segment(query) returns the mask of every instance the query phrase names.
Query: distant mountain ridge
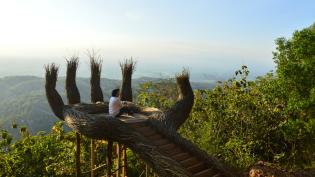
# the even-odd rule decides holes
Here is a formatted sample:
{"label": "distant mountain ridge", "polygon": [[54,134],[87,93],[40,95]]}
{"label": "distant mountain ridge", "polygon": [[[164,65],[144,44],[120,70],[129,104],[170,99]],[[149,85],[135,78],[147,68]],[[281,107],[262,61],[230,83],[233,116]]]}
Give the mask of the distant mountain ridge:
{"label": "distant mountain ridge", "polygon": [[[32,134],[41,131],[48,131],[54,122],[58,121],[50,109],[46,99],[44,88],[44,79],[36,76],[7,76],[0,79],[0,129],[4,128],[10,131],[11,133],[16,134],[16,131],[11,128],[12,121],[14,121],[18,124],[27,126]],[[105,100],[109,99],[111,90],[120,86],[120,80],[101,78],[101,85]],[[77,83],[81,96],[81,102],[90,102],[89,93],[90,86],[89,85],[89,78],[77,78]],[[157,82],[163,80],[159,78],[142,77],[140,78],[133,79],[133,88],[136,92],[138,85],[150,81]],[[65,85],[65,77],[59,77],[56,87],[66,104]],[[214,83],[210,83],[192,82],[192,87],[195,89],[204,89],[213,87]]]}

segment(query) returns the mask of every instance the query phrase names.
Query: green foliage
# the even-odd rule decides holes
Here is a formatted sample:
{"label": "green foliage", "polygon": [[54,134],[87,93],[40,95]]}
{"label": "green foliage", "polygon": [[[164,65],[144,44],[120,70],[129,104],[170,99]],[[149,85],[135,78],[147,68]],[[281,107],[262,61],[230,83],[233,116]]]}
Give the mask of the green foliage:
{"label": "green foliage", "polygon": [[128,176],[134,177],[138,177],[141,176],[142,173],[142,176],[145,170],[145,165],[143,161],[135,154],[129,149],[127,149],[127,153],[128,167],[127,172]]}
{"label": "green foliage", "polygon": [[[21,139],[17,140],[14,142],[10,141],[10,135],[4,130],[2,130],[2,138],[0,141],[0,176],[48,176],[73,176],[75,168],[74,160],[75,146],[73,133],[69,133],[65,134],[62,126],[62,122],[57,122],[53,128],[51,133],[47,134],[44,132],[39,132],[34,136],[29,135],[27,127],[20,127]],[[83,169],[87,169],[86,168],[83,164]],[[87,142],[83,139],[83,143]],[[86,151],[83,147],[83,152]]]}
{"label": "green foliage", "polygon": [[[209,122],[211,129],[210,138],[210,142],[214,144],[213,152],[228,161],[241,167],[245,167],[258,160],[263,160],[273,162],[277,162],[287,166],[293,167],[306,165],[310,164],[311,160],[313,159],[312,155],[315,142],[313,138],[315,130],[312,121],[306,121],[295,119],[286,111],[286,100],[283,99],[282,89],[278,88],[279,81],[270,74],[253,82],[249,82],[248,85],[240,86],[236,83],[240,80],[233,79],[223,83],[205,95],[207,98],[207,104],[205,109],[207,109]],[[289,132],[294,134],[290,136]]]}
{"label": "green foliage", "polygon": [[288,39],[282,38],[277,39],[276,42],[277,50],[274,54],[274,60],[277,65],[277,74],[278,78],[282,85],[287,91],[288,112],[293,116],[297,118],[309,119],[315,116],[314,108],[315,108],[314,96],[315,84],[315,41],[315,24],[310,27],[294,32],[292,38]]}
{"label": "green foliage", "polygon": [[7,148],[8,150],[10,143],[11,145],[12,140],[12,136],[8,133],[9,132],[5,130],[1,130],[0,147],[3,147],[5,151]]}
{"label": "green foliage", "polygon": [[156,107],[162,109],[163,109],[167,108],[173,104],[176,99],[177,94],[176,93],[176,87],[175,80],[173,79],[170,79],[166,80],[162,80],[158,82],[147,82],[139,85],[138,94],[136,100],[137,104],[148,107]]}
{"label": "green foliage", "polygon": [[21,139],[9,145],[9,149],[6,149],[2,144],[0,154],[0,176],[34,176],[34,174],[40,174],[40,176],[70,176],[73,170],[72,170],[71,166],[73,166],[73,143],[69,142],[61,141],[62,133],[54,133],[44,136],[42,132],[40,132],[35,136],[28,136],[26,127],[22,127],[20,130],[22,137]]}
{"label": "green foliage", "polygon": [[315,61],[315,24],[308,28],[298,31],[294,32],[291,39],[280,38],[276,40],[277,50],[274,54],[274,59],[277,66],[277,73],[280,79],[291,89],[298,91],[303,96],[307,96],[310,90],[314,87],[315,81],[315,67],[314,69]]}

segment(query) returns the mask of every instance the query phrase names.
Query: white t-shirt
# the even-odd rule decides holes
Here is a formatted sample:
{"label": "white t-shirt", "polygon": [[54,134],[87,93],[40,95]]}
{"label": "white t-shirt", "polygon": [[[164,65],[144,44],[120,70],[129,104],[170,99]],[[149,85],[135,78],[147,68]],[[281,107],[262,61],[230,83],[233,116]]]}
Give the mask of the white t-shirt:
{"label": "white t-shirt", "polygon": [[115,117],[119,112],[122,107],[122,104],[119,97],[111,97],[109,103],[109,113],[110,115]]}

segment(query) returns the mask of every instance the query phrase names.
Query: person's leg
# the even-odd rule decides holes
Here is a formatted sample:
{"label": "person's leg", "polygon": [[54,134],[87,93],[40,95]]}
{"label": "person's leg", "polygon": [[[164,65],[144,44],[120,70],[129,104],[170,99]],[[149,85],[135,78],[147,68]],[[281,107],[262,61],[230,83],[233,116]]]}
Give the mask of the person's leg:
{"label": "person's leg", "polygon": [[128,114],[131,113],[127,107],[122,107],[119,112],[115,117],[118,117],[123,114],[126,113]]}

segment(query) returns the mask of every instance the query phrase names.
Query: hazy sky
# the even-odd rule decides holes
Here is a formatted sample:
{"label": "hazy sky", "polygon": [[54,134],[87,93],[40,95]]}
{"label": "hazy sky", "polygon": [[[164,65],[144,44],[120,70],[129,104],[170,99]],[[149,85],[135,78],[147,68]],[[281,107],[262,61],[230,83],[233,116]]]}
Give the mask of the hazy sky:
{"label": "hazy sky", "polygon": [[73,54],[77,54],[82,58],[79,76],[89,76],[86,54],[87,49],[97,49],[104,59],[103,76],[117,78],[119,74],[118,62],[127,57],[133,57],[138,61],[137,75],[155,76],[172,74],[180,71],[182,67],[188,67],[193,76],[206,78],[213,74],[226,74],[236,69],[241,65],[246,63],[255,74],[261,74],[274,69],[272,54],[275,39],[282,36],[289,37],[296,30],[309,26],[315,22],[315,0],[309,0],[247,0],[231,1],[223,0],[211,1],[194,0],[189,1],[181,0],[161,0],[157,1],[149,0],[134,1],[120,0],[0,0],[0,76],[9,75],[43,75],[43,65],[52,62],[58,63],[62,68],[61,74],[64,74],[64,58]]}

